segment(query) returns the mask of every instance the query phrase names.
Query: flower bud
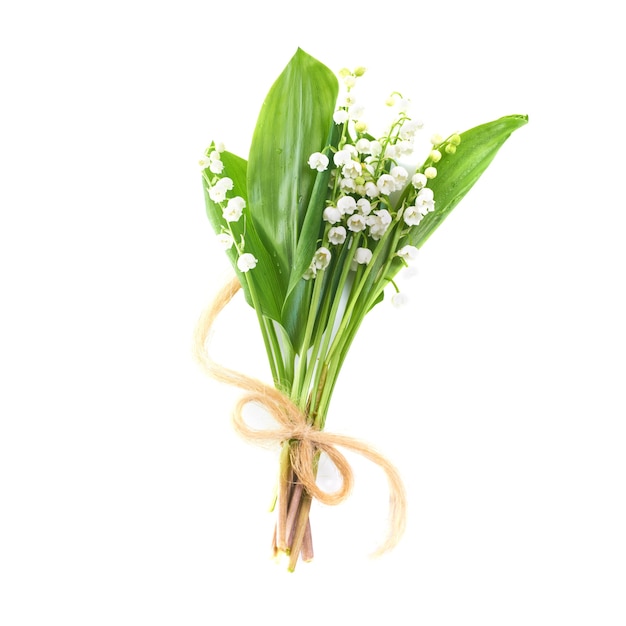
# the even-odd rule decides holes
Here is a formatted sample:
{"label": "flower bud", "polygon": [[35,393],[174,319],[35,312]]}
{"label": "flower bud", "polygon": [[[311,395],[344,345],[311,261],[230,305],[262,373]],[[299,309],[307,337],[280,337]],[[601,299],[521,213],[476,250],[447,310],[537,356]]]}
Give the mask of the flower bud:
{"label": "flower bud", "polygon": [[442,156],[440,151],[435,149],[430,152],[429,158],[435,163],[439,162]]}

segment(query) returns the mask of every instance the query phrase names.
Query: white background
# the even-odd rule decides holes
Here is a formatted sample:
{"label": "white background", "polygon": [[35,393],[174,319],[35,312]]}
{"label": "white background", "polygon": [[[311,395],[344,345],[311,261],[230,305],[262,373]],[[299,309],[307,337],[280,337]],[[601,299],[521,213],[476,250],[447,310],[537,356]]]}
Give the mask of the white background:
{"label": "white background", "polygon": [[[0,273],[0,623],[10,625],[238,624],[267,619],[276,624],[574,625],[626,624],[626,475],[624,285],[624,163],[623,32],[610,2],[511,4],[496,2],[297,3],[138,2],[61,2],[15,2],[0,12]],[[334,398],[327,428],[371,442],[398,466],[406,483],[410,506],[407,533],[396,551],[374,562],[366,556],[385,532],[386,483],[377,469],[351,456],[358,481],[352,499],[335,509],[315,506],[312,515],[316,560],[291,574],[268,558],[273,519],[267,512],[275,476],[276,454],[241,442],[230,428],[229,414],[238,392],[207,379],[191,357],[192,334],[198,315],[230,273],[204,213],[197,159],[213,138],[245,157],[263,95],[299,46],[336,71],[345,65],[369,68],[362,84],[372,111],[394,88],[411,97],[428,133],[462,130],[505,114],[527,113],[531,122],[512,136],[482,179],[421,251],[418,276],[405,285],[411,303],[400,311],[384,302],[368,317],[352,349]],[[214,354],[252,375],[267,376],[253,313],[238,299],[222,318]]]}

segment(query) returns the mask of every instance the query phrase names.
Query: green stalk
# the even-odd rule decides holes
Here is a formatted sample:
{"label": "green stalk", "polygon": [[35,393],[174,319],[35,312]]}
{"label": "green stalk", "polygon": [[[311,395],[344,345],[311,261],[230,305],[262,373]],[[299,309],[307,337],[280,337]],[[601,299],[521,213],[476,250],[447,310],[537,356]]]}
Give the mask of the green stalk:
{"label": "green stalk", "polygon": [[365,284],[368,277],[376,263],[377,258],[379,257],[384,246],[383,244],[393,229],[390,227],[379,241],[373,253],[372,258],[368,264],[359,280],[354,283],[340,326],[329,350],[328,355],[328,359],[332,358],[340,343],[342,334],[349,323],[353,312],[358,302],[359,296]]}
{"label": "green stalk", "polygon": [[315,282],[308,315],[306,328],[297,369],[292,386],[292,398],[297,399],[300,410],[304,410],[306,403],[306,394],[303,394],[303,384],[307,367],[308,359],[307,355],[310,345],[311,338],[315,324],[324,277],[325,270],[318,270],[315,278]]}
{"label": "green stalk", "polygon": [[[270,337],[269,325],[273,328],[273,324],[262,314],[259,300],[253,283],[247,273],[244,275],[257,317],[262,335],[271,371],[274,384],[278,386],[284,378],[285,371],[279,344],[275,333]],[[243,253],[238,244],[231,227],[230,223],[227,223],[228,230],[233,240],[233,244],[239,256]]]}
{"label": "green stalk", "polygon": [[316,417],[316,426],[323,427],[331,396],[335,386],[339,373],[351,344],[361,323],[388,282],[386,278],[387,272],[391,266],[392,256],[379,271],[379,278],[368,292],[368,297],[359,299],[368,276],[368,271],[374,266],[377,255],[383,248],[387,248],[385,239],[388,233],[394,232],[389,248],[395,250],[402,233],[400,221],[401,211],[397,216],[393,225],[381,239],[368,266],[358,282],[358,286],[351,294],[349,302],[350,307],[346,307],[342,323],[331,348],[328,352],[325,363],[326,369],[326,379],[317,408],[319,421]]}
{"label": "green stalk", "polygon": [[[350,271],[351,264],[357,249],[361,236],[358,234],[351,238],[352,254],[345,258],[337,289],[334,295],[332,307],[326,327],[322,344],[319,355],[319,362],[320,366],[316,368],[314,381],[312,389],[316,391],[312,395],[310,409],[310,416],[314,419],[314,423],[318,426],[317,407],[324,386],[328,377],[328,368],[327,364],[328,356],[328,350],[332,336],[332,332],[336,319],[345,285]],[[332,295],[328,293],[328,299]]]}
{"label": "green stalk", "polygon": [[376,297],[368,298],[368,306],[363,306],[363,312],[359,312],[354,318],[343,333],[341,350],[331,359],[325,365],[327,374],[319,398],[317,408],[317,415],[319,419],[315,426],[323,430],[330,402],[341,368],[348,353],[348,350],[371,304],[375,301]]}
{"label": "green stalk", "polygon": [[278,390],[285,391],[290,389],[293,379],[293,353],[289,340],[283,342],[285,346],[284,350],[276,333],[276,329],[275,325],[271,319],[265,318],[267,325],[269,338],[272,345],[274,354],[280,355],[280,359],[277,358],[279,374],[280,378],[279,382],[276,386]]}
{"label": "green stalk", "polygon": [[278,344],[275,332],[272,338],[268,327],[271,323],[262,314],[256,292],[250,280],[246,277],[249,290],[257,316],[269,362],[273,380],[276,387],[280,388],[281,382],[285,377],[285,371],[283,362],[281,356],[280,347]]}
{"label": "green stalk", "polygon": [[320,353],[322,340],[326,332],[326,328],[321,322],[327,317],[330,304],[329,291],[323,299],[322,305],[317,316],[317,328],[310,353],[303,383],[300,392],[301,396],[299,399],[300,403],[307,406],[307,413],[310,415],[311,408],[309,395],[311,388],[311,382],[314,375],[320,370]]}
{"label": "green stalk", "polygon": [[[282,325],[278,324],[282,339],[282,348],[280,342],[277,337],[280,352],[282,356],[285,368],[285,383],[282,391],[287,394],[288,394],[293,383],[295,366],[295,353],[290,339]],[[276,332],[276,324],[273,324],[274,332]]]}
{"label": "green stalk", "polygon": [[331,393],[334,388],[339,371],[340,364],[335,361],[325,363],[324,368],[325,375],[320,385],[318,401],[316,408],[315,427],[320,430],[324,429]]}

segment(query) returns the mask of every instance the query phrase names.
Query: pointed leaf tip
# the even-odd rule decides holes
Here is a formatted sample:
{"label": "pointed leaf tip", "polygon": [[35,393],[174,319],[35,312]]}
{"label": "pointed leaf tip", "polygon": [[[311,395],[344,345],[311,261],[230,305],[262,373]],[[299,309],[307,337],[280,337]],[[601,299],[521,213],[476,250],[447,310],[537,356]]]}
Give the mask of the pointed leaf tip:
{"label": "pointed leaf tip", "polygon": [[501,147],[514,131],[528,123],[528,115],[515,114],[502,117],[475,127],[460,134],[461,142],[455,154],[444,154],[437,166],[437,176],[428,186],[433,190],[436,200],[436,211],[425,217],[417,228],[407,237],[407,242],[419,247],[426,241],[473,186],[491,162]]}

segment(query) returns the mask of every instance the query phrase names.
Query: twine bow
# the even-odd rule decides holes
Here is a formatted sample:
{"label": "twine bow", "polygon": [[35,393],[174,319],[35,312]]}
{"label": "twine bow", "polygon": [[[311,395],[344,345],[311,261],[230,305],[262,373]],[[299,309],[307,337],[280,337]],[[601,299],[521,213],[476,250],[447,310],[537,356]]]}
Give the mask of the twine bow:
{"label": "twine bow", "polygon": [[[217,316],[239,290],[240,284],[236,276],[221,289],[213,302],[201,316],[195,332],[195,355],[207,374],[218,381],[236,386],[247,391],[235,405],[232,418],[235,430],[245,439],[259,444],[291,441],[290,458],[293,471],[310,496],[327,505],[336,505],[345,500],[350,493],[354,480],[352,469],[344,455],[338,450],[337,446],[357,453],[379,466],[386,474],[389,485],[389,528],[385,540],[372,555],[376,556],[393,548],[399,541],[406,525],[406,500],[405,491],[399,473],[391,463],[371,447],[353,438],[315,429],[307,421],[306,415],[283,393],[263,382],[217,364],[209,355],[206,344],[210,331]],[[317,452],[325,452],[336,467],[342,479],[342,485],[336,492],[326,492],[318,487],[314,472],[314,459]],[[245,421],[242,414],[244,406],[250,403],[255,403],[265,408],[279,426],[275,429],[252,429]]]}

